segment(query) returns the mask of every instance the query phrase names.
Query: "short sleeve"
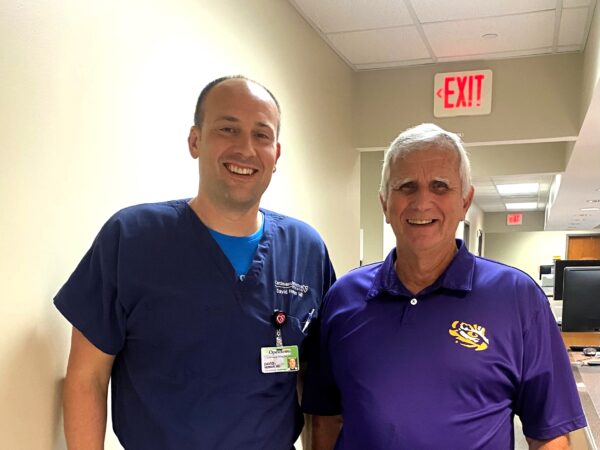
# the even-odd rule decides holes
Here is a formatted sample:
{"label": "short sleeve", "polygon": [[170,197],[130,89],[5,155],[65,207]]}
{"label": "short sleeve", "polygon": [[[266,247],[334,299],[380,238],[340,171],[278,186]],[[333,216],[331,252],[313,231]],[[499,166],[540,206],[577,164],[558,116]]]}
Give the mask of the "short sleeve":
{"label": "short sleeve", "polygon": [[119,221],[113,218],[106,223],[73,273],[54,298],[54,304],[64,317],[101,351],[114,355],[118,353],[123,346],[125,338],[126,320],[125,312],[118,300],[118,280],[120,233]]}
{"label": "short sleeve", "polygon": [[319,344],[310,355],[303,391],[302,402],[302,409],[304,413],[315,415],[331,416],[341,414],[341,398],[339,390],[335,382],[332,370],[329,349],[327,310],[327,306],[331,301],[331,290],[324,300],[321,313],[317,321],[316,334],[315,338]]}
{"label": "short sleeve", "polygon": [[546,299],[541,292],[531,294],[537,296],[542,304],[524,333],[523,370],[521,384],[516,401],[516,413],[521,419],[525,436],[538,440],[551,439],[586,426],[586,422],[567,353],[557,325]]}

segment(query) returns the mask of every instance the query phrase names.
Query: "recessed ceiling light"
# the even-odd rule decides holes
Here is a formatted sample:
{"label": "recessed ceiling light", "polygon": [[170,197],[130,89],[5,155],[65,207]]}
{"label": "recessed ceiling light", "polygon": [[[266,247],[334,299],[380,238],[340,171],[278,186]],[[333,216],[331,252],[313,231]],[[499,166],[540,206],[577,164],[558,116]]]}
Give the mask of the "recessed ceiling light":
{"label": "recessed ceiling light", "polygon": [[600,211],[600,207],[591,207],[587,208],[582,208],[579,210],[584,211]]}
{"label": "recessed ceiling light", "polygon": [[537,202],[523,202],[519,203],[506,203],[505,205],[508,211],[509,210],[532,210],[537,208]]}
{"label": "recessed ceiling light", "polygon": [[513,195],[524,195],[537,194],[539,187],[539,183],[522,183],[518,184],[505,184],[495,185],[500,195],[506,195],[504,196]]}
{"label": "recessed ceiling light", "polygon": [[588,200],[585,202],[592,203],[600,203],[600,200],[598,199],[591,199],[593,200]]}
{"label": "recessed ceiling light", "polygon": [[482,37],[484,39],[494,39],[498,37],[498,34],[496,33],[485,33],[487,34],[483,34]]}

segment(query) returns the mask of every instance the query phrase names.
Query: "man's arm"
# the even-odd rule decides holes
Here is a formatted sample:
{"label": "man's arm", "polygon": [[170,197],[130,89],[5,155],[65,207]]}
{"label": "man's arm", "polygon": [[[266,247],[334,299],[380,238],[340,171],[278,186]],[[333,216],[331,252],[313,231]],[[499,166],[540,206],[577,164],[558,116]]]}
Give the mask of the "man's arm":
{"label": "man's arm", "polygon": [[64,413],[64,425],[67,444],[69,450],[103,450],[106,426],[107,394],[109,380],[114,359],[114,356],[104,353],[96,347],[77,329],[73,327],[70,353],[63,393]]}
{"label": "man's arm", "polygon": [[568,434],[566,434],[547,441],[540,441],[527,438],[526,439],[529,445],[529,450],[570,450],[571,448],[569,439]]}
{"label": "man's arm", "polygon": [[333,450],[334,447],[343,423],[341,416],[322,416],[310,415],[310,419],[312,426],[312,450]]}

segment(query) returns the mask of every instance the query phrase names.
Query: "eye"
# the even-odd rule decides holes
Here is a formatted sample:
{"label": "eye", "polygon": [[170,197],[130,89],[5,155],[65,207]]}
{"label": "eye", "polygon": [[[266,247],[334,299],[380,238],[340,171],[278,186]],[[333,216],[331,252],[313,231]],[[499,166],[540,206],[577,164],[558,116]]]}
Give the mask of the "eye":
{"label": "eye", "polygon": [[393,185],[393,190],[398,191],[404,192],[408,193],[416,191],[417,187],[417,183],[413,181],[406,181],[408,182],[401,183],[394,186]]}
{"label": "eye", "polygon": [[224,126],[224,127],[219,128],[219,131],[225,134],[233,134],[236,132],[235,128],[231,127]]}
{"label": "eye", "polygon": [[262,132],[258,132],[254,134],[258,139],[265,140],[271,140],[271,136],[269,134]]}
{"label": "eye", "polygon": [[436,180],[431,183],[431,187],[434,192],[443,192],[448,190],[449,188],[448,184],[444,181],[438,180]]}
{"label": "eye", "polygon": [[269,143],[273,141],[273,136],[269,131],[269,130],[264,129],[261,129],[254,131],[254,137],[262,142]]}

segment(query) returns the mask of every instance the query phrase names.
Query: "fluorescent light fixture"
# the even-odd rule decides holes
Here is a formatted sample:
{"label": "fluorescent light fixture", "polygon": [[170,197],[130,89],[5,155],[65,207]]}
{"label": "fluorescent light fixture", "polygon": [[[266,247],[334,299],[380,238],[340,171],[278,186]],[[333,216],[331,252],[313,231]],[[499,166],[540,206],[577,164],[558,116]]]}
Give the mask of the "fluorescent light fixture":
{"label": "fluorescent light fixture", "polygon": [[579,210],[584,211],[600,211],[600,207],[591,207],[587,208],[582,208]]}
{"label": "fluorescent light fixture", "polygon": [[532,210],[537,209],[537,202],[523,202],[519,203],[506,203],[505,205],[508,211],[509,210]]}
{"label": "fluorescent light fixture", "polygon": [[518,184],[509,184],[495,185],[500,195],[508,196],[511,195],[526,195],[537,194],[539,190],[539,183],[522,183]]}

